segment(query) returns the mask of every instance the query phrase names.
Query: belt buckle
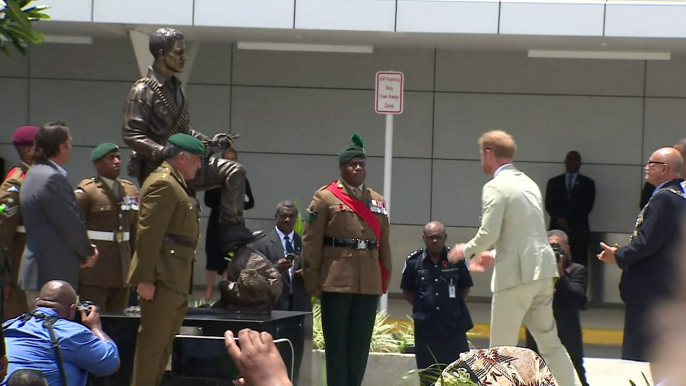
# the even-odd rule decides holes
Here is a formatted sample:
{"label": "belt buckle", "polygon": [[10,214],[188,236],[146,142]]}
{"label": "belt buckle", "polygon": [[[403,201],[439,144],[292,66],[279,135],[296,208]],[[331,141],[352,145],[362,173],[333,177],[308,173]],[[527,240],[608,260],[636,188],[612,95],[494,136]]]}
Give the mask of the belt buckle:
{"label": "belt buckle", "polygon": [[122,243],[124,240],[124,233],[121,231],[115,231],[114,234],[114,241],[117,243]]}
{"label": "belt buckle", "polygon": [[357,249],[359,250],[363,250],[367,249],[367,244],[366,240],[362,240],[358,239],[357,242]]}

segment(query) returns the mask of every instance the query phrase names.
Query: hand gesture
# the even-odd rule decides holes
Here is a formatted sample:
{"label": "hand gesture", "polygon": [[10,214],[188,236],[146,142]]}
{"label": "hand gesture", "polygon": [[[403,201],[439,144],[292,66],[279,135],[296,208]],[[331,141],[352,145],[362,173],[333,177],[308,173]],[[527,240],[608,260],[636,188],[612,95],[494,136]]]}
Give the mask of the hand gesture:
{"label": "hand gesture", "polygon": [[454,246],[450,251],[448,256],[448,260],[452,263],[457,263],[465,259],[464,248],[465,244],[463,243],[459,243],[454,245]]}
{"label": "hand gesture", "polygon": [[600,254],[597,255],[598,259],[607,263],[612,264],[617,264],[616,259],[615,253],[620,247],[616,244],[612,247],[603,242],[600,242],[600,245],[603,250]]}
{"label": "hand gesture", "polygon": [[99,256],[99,253],[96,245],[95,244],[91,244],[92,249],[93,247],[94,254],[90,256],[87,257],[81,264],[81,268],[89,268],[94,266]]}
{"label": "hand gesture", "polygon": [[491,251],[485,251],[475,258],[470,260],[468,264],[470,271],[475,272],[484,272],[494,266],[494,258]]}
{"label": "hand gesture", "polygon": [[141,282],[143,283],[138,283],[137,287],[137,291],[140,297],[146,300],[153,300],[155,292],[155,285],[154,283],[146,282]]}

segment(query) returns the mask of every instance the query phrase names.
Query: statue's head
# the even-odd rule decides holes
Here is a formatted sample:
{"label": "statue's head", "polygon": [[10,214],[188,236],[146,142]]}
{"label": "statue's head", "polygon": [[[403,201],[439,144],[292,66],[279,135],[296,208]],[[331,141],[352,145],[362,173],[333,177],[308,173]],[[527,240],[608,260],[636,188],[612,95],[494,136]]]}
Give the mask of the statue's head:
{"label": "statue's head", "polygon": [[178,30],[170,28],[160,28],[151,35],[149,41],[149,49],[156,62],[160,61],[164,62],[165,67],[176,73],[182,73],[186,58],[185,51],[186,49],[183,34]]}

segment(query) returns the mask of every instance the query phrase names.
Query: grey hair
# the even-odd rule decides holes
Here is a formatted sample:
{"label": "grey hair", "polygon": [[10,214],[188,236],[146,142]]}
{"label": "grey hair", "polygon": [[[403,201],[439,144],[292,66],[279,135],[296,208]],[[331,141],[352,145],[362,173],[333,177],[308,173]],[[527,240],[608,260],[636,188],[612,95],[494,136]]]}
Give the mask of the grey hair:
{"label": "grey hair", "polygon": [[167,160],[172,159],[178,156],[183,150],[175,145],[171,143],[167,143],[163,149],[162,154],[164,160]]}
{"label": "grey hair", "polygon": [[280,202],[277,204],[275,213],[278,214],[279,210],[282,209],[293,209],[296,211],[296,215],[298,213],[298,209],[293,201],[289,200],[285,200],[285,201]]}
{"label": "grey hair", "polygon": [[548,238],[556,236],[560,238],[567,244],[569,244],[568,236],[564,231],[557,229],[553,229],[548,232],[547,235]]}

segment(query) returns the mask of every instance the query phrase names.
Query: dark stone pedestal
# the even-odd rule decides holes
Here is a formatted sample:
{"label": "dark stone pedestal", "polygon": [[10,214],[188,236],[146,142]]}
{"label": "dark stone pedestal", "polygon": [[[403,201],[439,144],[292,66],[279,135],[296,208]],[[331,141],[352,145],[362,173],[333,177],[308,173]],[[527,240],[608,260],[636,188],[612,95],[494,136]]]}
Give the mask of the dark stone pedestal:
{"label": "dark stone pedestal", "polygon": [[[287,338],[293,343],[295,354],[295,374],[289,374],[295,384],[306,385],[310,384],[311,374],[312,328],[312,313],[283,311],[274,311],[268,316],[247,315],[235,313],[220,309],[200,308],[189,308],[183,326],[200,327],[204,336],[224,336],[225,330],[231,330],[236,335],[241,329],[248,328],[258,331],[265,331],[270,333],[274,339]],[[89,380],[89,386],[129,386],[132,372],[136,338],[140,320],[140,313],[106,312],[101,314],[102,328],[117,344],[121,361],[120,369],[114,374],[101,378],[91,376]],[[232,385],[229,380],[198,380],[180,379],[166,374],[162,385]],[[289,373],[292,356],[289,348],[284,350],[281,345],[280,350]]]}

